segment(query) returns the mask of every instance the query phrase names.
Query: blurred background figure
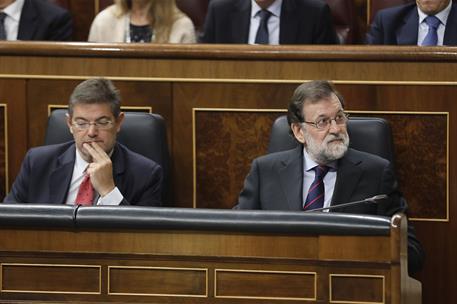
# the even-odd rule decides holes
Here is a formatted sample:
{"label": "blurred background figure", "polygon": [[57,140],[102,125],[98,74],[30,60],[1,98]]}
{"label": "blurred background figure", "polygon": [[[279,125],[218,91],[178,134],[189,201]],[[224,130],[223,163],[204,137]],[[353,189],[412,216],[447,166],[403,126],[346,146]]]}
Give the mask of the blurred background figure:
{"label": "blurred background figure", "polygon": [[72,37],[73,27],[71,15],[64,9],[45,0],[0,0],[0,40],[33,40],[56,41],[69,41]]}
{"label": "blurred background figure", "polygon": [[92,42],[144,42],[167,43],[194,43],[196,39],[194,26],[191,20],[183,12],[178,9],[174,0],[115,0],[115,4],[108,7],[99,13],[95,18],[91,26],[88,40]]}

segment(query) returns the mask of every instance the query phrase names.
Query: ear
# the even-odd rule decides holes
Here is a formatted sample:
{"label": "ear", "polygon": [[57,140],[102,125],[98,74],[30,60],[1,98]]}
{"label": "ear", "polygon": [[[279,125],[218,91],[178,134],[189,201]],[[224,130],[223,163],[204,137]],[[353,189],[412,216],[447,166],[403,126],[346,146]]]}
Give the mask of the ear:
{"label": "ear", "polygon": [[116,126],[117,132],[119,132],[121,128],[122,123],[123,123],[125,116],[126,115],[122,112],[120,112],[119,115],[116,120]]}
{"label": "ear", "polygon": [[296,123],[292,123],[291,125],[291,129],[293,133],[296,140],[303,144],[304,144],[305,140],[304,133],[304,131],[301,125],[302,124]]}
{"label": "ear", "polygon": [[71,122],[71,118],[69,114],[67,113],[65,114],[66,118],[66,122],[68,127],[71,134],[73,134],[73,130]]}

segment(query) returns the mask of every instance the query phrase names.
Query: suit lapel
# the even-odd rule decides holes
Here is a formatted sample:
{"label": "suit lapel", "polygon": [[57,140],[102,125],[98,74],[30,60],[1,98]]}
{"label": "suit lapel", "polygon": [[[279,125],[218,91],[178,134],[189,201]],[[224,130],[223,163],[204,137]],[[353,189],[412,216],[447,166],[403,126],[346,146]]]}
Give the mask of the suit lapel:
{"label": "suit lapel", "polygon": [[237,43],[241,44],[248,43],[249,33],[250,20],[251,8],[251,1],[240,0],[235,4],[235,8],[231,14],[231,35],[232,35],[231,39],[233,43]]}
{"label": "suit lapel", "polygon": [[286,154],[288,155],[279,161],[279,167],[278,171],[281,188],[285,196],[290,210],[301,210],[302,207],[303,197],[303,147],[304,146],[300,145],[290,154]]}
{"label": "suit lapel", "polygon": [[361,160],[354,158],[350,149],[343,158],[338,161],[338,165],[336,182],[334,192],[332,199],[332,205],[336,205],[349,202],[352,194],[356,189],[360,179],[363,172],[359,165],[361,162]]}
{"label": "suit lapel", "polygon": [[399,27],[396,34],[397,42],[398,45],[417,45],[418,33],[418,21],[419,19],[416,7],[415,5],[413,9],[407,14],[403,20],[404,24]]}
{"label": "suit lapel", "polygon": [[71,145],[65,152],[58,157],[57,162],[56,168],[51,172],[50,179],[49,189],[50,197],[50,203],[65,203],[66,195],[67,195],[72,176],[74,166],[76,149],[75,145]]}
{"label": "suit lapel", "polygon": [[298,22],[299,24],[300,18],[298,12],[295,6],[295,2],[291,1],[283,1],[282,3],[280,21],[280,27],[279,44],[294,44],[296,39],[295,38],[299,29]]}
{"label": "suit lapel", "polygon": [[457,45],[457,11],[456,4],[453,3],[448,17],[445,32],[443,41],[443,45]]}
{"label": "suit lapel", "polygon": [[37,27],[38,16],[31,0],[25,0],[20,19],[18,31],[18,40],[30,40],[34,37],[35,31]]}

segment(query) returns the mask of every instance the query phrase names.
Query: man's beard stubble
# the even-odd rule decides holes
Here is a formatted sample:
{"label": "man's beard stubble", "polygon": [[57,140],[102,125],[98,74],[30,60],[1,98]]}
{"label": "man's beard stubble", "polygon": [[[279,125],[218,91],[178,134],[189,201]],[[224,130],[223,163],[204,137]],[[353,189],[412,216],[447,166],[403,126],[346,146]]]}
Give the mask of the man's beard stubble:
{"label": "man's beard stubble", "polygon": [[[305,146],[308,153],[311,158],[315,161],[320,164],[327,164],[338,159],[342,158],[348,149],[349,143],[349,137],[347,132],[342,132],[338,134],[330,133],[326,136],[321,144],[317,143],[313,138],[308,132],[304,132]],[[341,139],[343,142],[337,141],[339,142],[329,143],[336,139]]]}

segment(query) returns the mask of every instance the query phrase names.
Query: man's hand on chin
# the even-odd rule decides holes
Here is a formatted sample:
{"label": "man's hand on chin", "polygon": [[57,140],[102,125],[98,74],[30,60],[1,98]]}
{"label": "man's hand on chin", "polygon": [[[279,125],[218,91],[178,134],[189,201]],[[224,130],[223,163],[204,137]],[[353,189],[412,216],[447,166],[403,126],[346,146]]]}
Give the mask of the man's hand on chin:
{"label": "man's hand on chin", "polygon": [[89,165],[86,171],[88,175],[89,174],[91,182],[94,188],[100,195],[102,197],[111,192],[115,187],[112,172],[112,164],[111,160],[109,156],[95,141],[91,143],[84,143],[83,146],[88,152],[92,156],[92,161]]}

